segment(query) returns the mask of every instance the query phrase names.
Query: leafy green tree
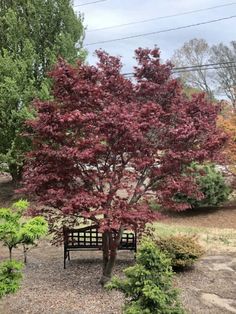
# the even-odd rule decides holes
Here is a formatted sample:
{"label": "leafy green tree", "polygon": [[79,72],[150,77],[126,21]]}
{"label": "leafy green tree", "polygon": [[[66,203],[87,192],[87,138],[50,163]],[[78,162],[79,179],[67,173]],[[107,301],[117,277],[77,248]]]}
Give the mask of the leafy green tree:
{"label": "leafy green tree", "polygon": [[118,277],[114,277],[111,282],[106,285],[107,289],[117,289],[123,292],[127,298],[126,305],[124,311],[125,314],[170,314],[168,313],[177,314],[183,314],[184,312],[179,302],[177,290],[172,287],[172,281],[173,273],[171,267],[171,260],[162,253],[152,241],[144,240],[140,247],[137,256],[137,262],[135,265],[124,270],[125,279],[119,279]]}
{"label": "leafy green tree", "polygon": [[48,229],[47,224],[44,218],[42,217],[34,217],[26,222],[26,223],[22,224],[19,235],[20,242],[23,246],[24,260],[25,265],[27,262],[27,253],[31,246],[32,247],[33,247],[37,245],[37,240],[38,240],[47,233]]}
{"label": "leafy green tree", "polygon": [[19,0],[17,1],[9,0],[0,2],[0,169],[9,170],[14,180],[20,179],[24,158],[24,154],[30,147],[30,142],[21,136],[25,131],[23,126],[26,119],[27,119],[34,113],[29,110],[29,105],[33,98],[49,99],[49,82],[45,75],[60,55],[69,62],[74,63],[79,58],[85,59],[85,51],[81,48],[84,35],[84,29],[82,23],[82,16],[76,14],[73,10],[72,4],[70,0]]}
{"label": "leafy green tree", "polygon": [[26,209],[29,205],[27,201],[21,200],[13,204],[11,208],[0,208],[0,241],[2,241],[4,246],[8,247],[9,253],[9,258],[12,262],[12,250],[19,245],[23,245],[24,261],[26,264],[27,260],[27,252],[30,246],[35,245],[37,240],[41,237],[47,233],[47,223],[44,218],[40,217],[35,217],[28,220],[23,219],[23,215]]}

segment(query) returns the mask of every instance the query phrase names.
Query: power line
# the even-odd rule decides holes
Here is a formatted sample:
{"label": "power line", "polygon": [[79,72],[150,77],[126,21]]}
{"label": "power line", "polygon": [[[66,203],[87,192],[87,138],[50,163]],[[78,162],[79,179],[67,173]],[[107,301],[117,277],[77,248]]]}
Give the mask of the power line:
{"label": "power line", "polygon": [[[197,69],[193,69],[178,71],[173,71],[172,74],[179,74],[183,73],[194,72],[200,70],[201,68]],[[215,70],[225,68],[223,69],[236,68],[232,66],[225,66],[223,67],[210,67],[205,69],[208,70]],[[129,78],[130,77],[134,77],[134,73],[124,73],[123,75]]]}
{"label": "power line", "polygon": [[[175,67],[172,72],[175,73],[182,73],[194,71],[203,70],[217,69],[224,68],[234,68],[234,63],[236,66],[236,61],[231,61],[227,62],[211,63],[199,65],[186,66],[180,67]],[[124,76],[134,76],[134,73],[130,72],[126,73],[123,73]]]}
{"label": "power line", "polygon": [[236,15],[231,16],[227,17],[212,20],[208,21],[191,24],[174,28],[171,28],[158,31],[140,34],[123,37],[119,38],[101,41],[86,44],[85,46],[89,46],[94,45],[107,43],[125,40],[135,38],[147,36],[152,35],[169,32],[183,29],[204,25],[221,21],[231,19],[236,17]]}
{"label": "power line", "polygon": [[176,17],[200,12],[207,11],[219,8],[224,7],[235,5],[236,5],[236,2],[232,2],[227,4],[210,7],[206,8],[188,11],[181,13],[163,16],[153,17],[155,18],[146,19],[138,21],[131,22],[127,23],[119,24],[111,26],[88,30],[86,31],[88,32],[92,32],[105,30],[118,28],[132,25],[150,22],[152,21],[159,20]]}
{"label": "power line", "polygon": [[106,0],[99,0],[95,1],[89,2],[82,4],[74,5],[74,7],[78,7],[92,4],[103,2],[108,1]]}
{"label": "power line", "polygon": [[[202,69],[203,68],[193,68],[195,69],[181,70],[177,71],[173,71],[173,74],[184,73],[198,71]],[[213,70],[222,69],[235,68],[235,67],[231,65],[232,66],[228,65],[230,66],[225,65],[227,66],[210,67],[203,69],[206,70]]]}
{"label": "power line", "polygon": [[186,69],[195,68],[199,68],[211,66],[221,65],[225,65],[232,64],[236,63],[236,61],[227,61],[229,62],[224,62],[212,63],[197,65],[186,66],[180,67],[176,67],[173,69],[178,70]]}

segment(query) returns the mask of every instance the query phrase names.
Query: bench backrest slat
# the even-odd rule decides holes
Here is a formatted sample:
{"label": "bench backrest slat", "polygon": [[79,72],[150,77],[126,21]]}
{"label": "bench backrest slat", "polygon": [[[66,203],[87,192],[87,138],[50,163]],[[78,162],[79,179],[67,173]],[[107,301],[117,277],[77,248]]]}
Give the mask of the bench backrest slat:
{"label": "bench backrest slat", "polygon": [[[84,248],[96,248],[101,249],[102,245],[102,233],[98,232],[98,226],[88,226],[90,227],[86,227],[78,229],[73,229],[65,228],[63,229],[64,237],[64,244],[65,248],[69,249]],[[131,250],[135,250],[136,248],[136,237],[135,233],[123,233],[121,241],[119,247],[120,250],[125,249]]]}

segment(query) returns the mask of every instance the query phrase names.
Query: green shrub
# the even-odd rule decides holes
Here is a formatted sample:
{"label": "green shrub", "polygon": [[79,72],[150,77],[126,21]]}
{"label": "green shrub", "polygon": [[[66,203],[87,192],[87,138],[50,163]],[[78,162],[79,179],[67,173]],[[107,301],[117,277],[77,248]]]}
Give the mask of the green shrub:
{"label": "green shrub", "polygon": [[203,255],[204,251],[202,247],[198,244],[194,236],[180,235],[174,235],[176,236],[160,237],[156,240],[157,247],[170,258],[173,269],[181,269],[192,266],[198,258],[199,258]]}
{"label": "green shrub", "polygon": [[191,207],[212,206],[216,206],[223,202],[224,202],[228,199],[230,192],[230,188],[226,183],[224,178],[221,172],[217,170],[214,164],[208,164],[200,165],[196,163],[192,163],[191,167],[188,168],[188,173],[190,170],[192,176],[194,176],[201,192],[203,193],[203,199],[199,200],[190,197],[183,194],[179,193],[174,197],[177,202],[183,202],[190,203]]}
{"label": "green shrub", "polygon": [[125,279],[119,279],[118,277],[114,277],[110,283],[106,287],[109,289],[116,289],[122,291],[125,295],[127,299],[124,311],[125,314],[180,314],[185,313],[178,300],[178,291],[172,287],[172,280],[173,274],[170,259],[158,249],[155,243],[146,240],[141,243],[138,251],[135,265],[124,270]]}
{"label": "green shrub", "polygon": [[23,267],[22,263],[13,260],[11,261],[5,261],[1,263],[0,264],[0,298],[7,294],[16,292],[20,287],[20,283],[22,278],[22,274],[21,271]]}

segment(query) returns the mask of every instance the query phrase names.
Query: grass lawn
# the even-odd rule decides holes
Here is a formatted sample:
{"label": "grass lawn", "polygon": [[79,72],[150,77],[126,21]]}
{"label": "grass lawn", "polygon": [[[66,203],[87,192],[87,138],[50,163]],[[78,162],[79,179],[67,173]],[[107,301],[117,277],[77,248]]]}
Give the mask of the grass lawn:
{"label": "grass lawn", "polygon": [[172,224],[162,223],[158,222],[158,223],[153,224],[156,234],[162,236],[167,236],[180,234],[185,235],[195,236],[202,245],[207,249],[214,249],[235,248],[236,251],[236,229],[230,228],[223,228],[225,229],[210,227],[195,227],[178,224]]}

